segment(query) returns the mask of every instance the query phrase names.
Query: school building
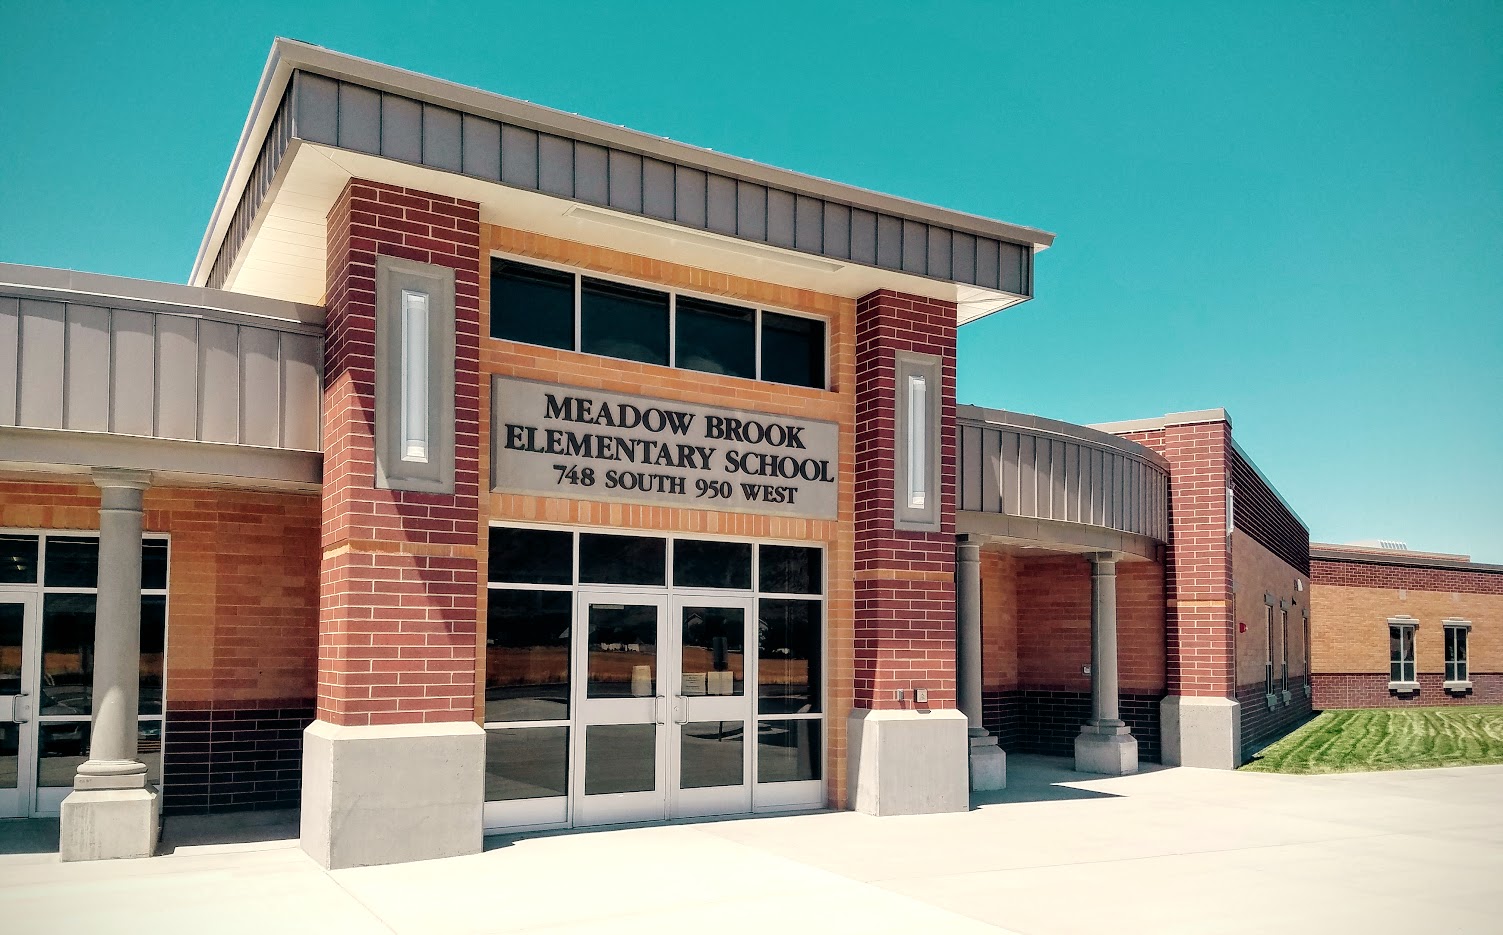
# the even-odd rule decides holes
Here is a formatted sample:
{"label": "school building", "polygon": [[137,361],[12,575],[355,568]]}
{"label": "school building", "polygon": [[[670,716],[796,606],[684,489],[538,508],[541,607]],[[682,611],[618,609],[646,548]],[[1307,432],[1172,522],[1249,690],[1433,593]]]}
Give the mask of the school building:
{"label": "school building", "polygon": [[[887,815],[967,809],[971,792],[1002,787],[1008,750],[1072,756],[1082,772],[1127,774],[1146,761],[1230,769],[1321,704],[1327,644],[1311,631],[1324,585],[1351,561],[1311,554],[1308,530],[1234,439],[1231,419],[1219,408],[1090,427],[956,402],[956,329],[1034,296],[1034,259],[1054,235],[773,168],[284,39],[275,43],[187,286],[0,264],[0,816],[60,815],[63,859],[151,855],[162,815],[299,807],[303,847],[327,868],[476,853],[485,833],[825,807]],[[1443,620],[1482,613],[1413,591],[1380,611],[1417,619],[1423,673]],[[1380,629],[1373,650],[1349,664],[1382,677]]]}

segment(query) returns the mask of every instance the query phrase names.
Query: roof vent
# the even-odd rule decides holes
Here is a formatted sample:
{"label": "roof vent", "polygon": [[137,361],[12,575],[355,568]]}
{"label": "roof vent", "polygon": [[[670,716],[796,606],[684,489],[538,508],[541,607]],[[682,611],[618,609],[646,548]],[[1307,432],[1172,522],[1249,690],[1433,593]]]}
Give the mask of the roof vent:
{"label": "roof vent", "polygon": [[1389,539],[1373,539],[1371,540],[1363,540],[1351,543],[1349,544],[1360,547],[1373,548],[1392,551],[1409,551],[1409,546],[1404,541]]}

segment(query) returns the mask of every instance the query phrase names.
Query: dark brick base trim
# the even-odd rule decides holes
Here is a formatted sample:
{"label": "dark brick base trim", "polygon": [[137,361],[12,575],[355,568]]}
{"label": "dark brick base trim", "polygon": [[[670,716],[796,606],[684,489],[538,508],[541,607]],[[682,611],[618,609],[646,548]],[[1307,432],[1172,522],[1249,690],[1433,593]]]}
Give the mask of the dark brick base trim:
{"label": "dark brick base trim", "polygon": [[1503,673],[1471,673],[1472,688],[1469,692],[1455,693],[1444,690],[1444,675],[1419,673],[1419,691],[1400,694],[1388,688],[1387,672],[1363,674],[1317,674],[1313,675],[1314,705],[1319,709],[1441,706],[1450,705],[1503,705]]}
{"label": "dark brick base trim", "polygon": [[1276,695],[1276,707],[1270,709],[1266,699],[1265,684],[1261,682],[1238,688],[1237,699],[1240,706],[1241,755],[1244,762],[1254,752],[1286,734],[1311,717],[1315,706],[1306,694],[1302,681],[1290,679],[1290,700],[1285,704],[1281,693]]}
{"label": "dark brick base trim", "polygon": [[[1074,756],[1074,741],[1082,724],[1090,717],[1091,701],[1088,692],[1016,689],[983,693],[983,724],[998,736],[1003,750],[1067,757]],[[1122,694],[1119,699],[1120,713],[1138,742],[1140,762],[1160,762],[1161,752],[1159,704],[1163,695]]]}
{"label": "dark brick base trim", "polygon": [[163,811],[167,814],[195,814],[239,810],[295,808],[300,802],[302,732],[316,716],[312,700],[275,702],[274,706],[226,709],[168,709],[166,713],[163,776]]}

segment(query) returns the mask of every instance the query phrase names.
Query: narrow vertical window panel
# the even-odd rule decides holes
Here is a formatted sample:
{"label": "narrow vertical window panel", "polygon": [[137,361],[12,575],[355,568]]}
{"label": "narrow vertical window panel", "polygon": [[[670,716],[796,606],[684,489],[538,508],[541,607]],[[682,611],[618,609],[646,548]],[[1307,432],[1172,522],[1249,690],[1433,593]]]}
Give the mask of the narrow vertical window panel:
{"label": "narrow vertical window panel", "polygon": [[927,495],[927,462],[925,441],[927,436],[928,387],[924,375],[909,375],[907,383],[908,399],[907,451],[908,457],[908,501],[910,506],[921,509],[925,506]]}
{"label": "narrow vertical window panel", "polygon": [[157,334],[157,433],[159,437],[191,440],[197,436],[198,374],[197,322],[193,319],[172,315],[159,315],[156,322]]}
{"label": "narrow vertical window panel", "polygon": [[105,308],[69,304],[67,311],[67,369],[64,419],[66,428],[89,431],[109,431],[110,312]]}
{"label": "narrow vertical window panel", "polygon": [[20,338],[22,345],[19,364],[19,425],[40,428],[63,428],[63,378],[65,366],[64,307],[61,303],[22,299],[20,303]]}
{"label": "narrow vertical window panel", "polygon": [[277,447],[279,443],[280,427],[281,390],[278,334],[268,329],[244,328],[241,333],[242,420],[241,443],[265,447]]}
{"label": "narrow vertical window panel", "polygon": [[0,298],[0,375],[0,407],[0,426],[14,425],[16,420],[17,386],[16,376],[19,371],[19,302],[16,298]]}
{"label": "narrow vertical window panel", "polygon": [[429,440],[428,399],[429,393],[429,303],[427,294],[404,290],[401,298],[402,334],[400,392],[401,456],[403,460],[424,463],[428,462]]}
{"label": "narrow vertical window panel", "polygon": [[117,309],[112,311],[113,342],[111,375],[112,423],[110,430],[116,433],[149,436],[154,433],[155,391],[155,316],[141,312]]}
{"label": "narrow vertical window panel", "polygon": [[200,403],[199,440],[234,444],[239,441],[240,376],[238,340],[238,327],[224,323],[202,320],[199,324],[199,389]]}

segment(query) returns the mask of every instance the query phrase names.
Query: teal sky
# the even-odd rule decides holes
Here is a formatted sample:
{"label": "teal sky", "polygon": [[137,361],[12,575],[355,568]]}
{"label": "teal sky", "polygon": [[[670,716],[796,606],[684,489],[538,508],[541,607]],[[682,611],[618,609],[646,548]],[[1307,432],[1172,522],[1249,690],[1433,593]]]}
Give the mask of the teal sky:
{"label": "teal sky", "polygon": [[0,260],[183,282],[190,269],[273,37],[279,34],[763,162],[1059,233],[1037,264],[1036,300],[961,330],[960,400],[1083,423],[1221,406],[1231,411],[1238,440],[1322,541],[1383,537],[1503,563],[1503,48],[1503,2],[1039,3],[479,3],[459,14],[432,3],[53,4],[0,0]]}

